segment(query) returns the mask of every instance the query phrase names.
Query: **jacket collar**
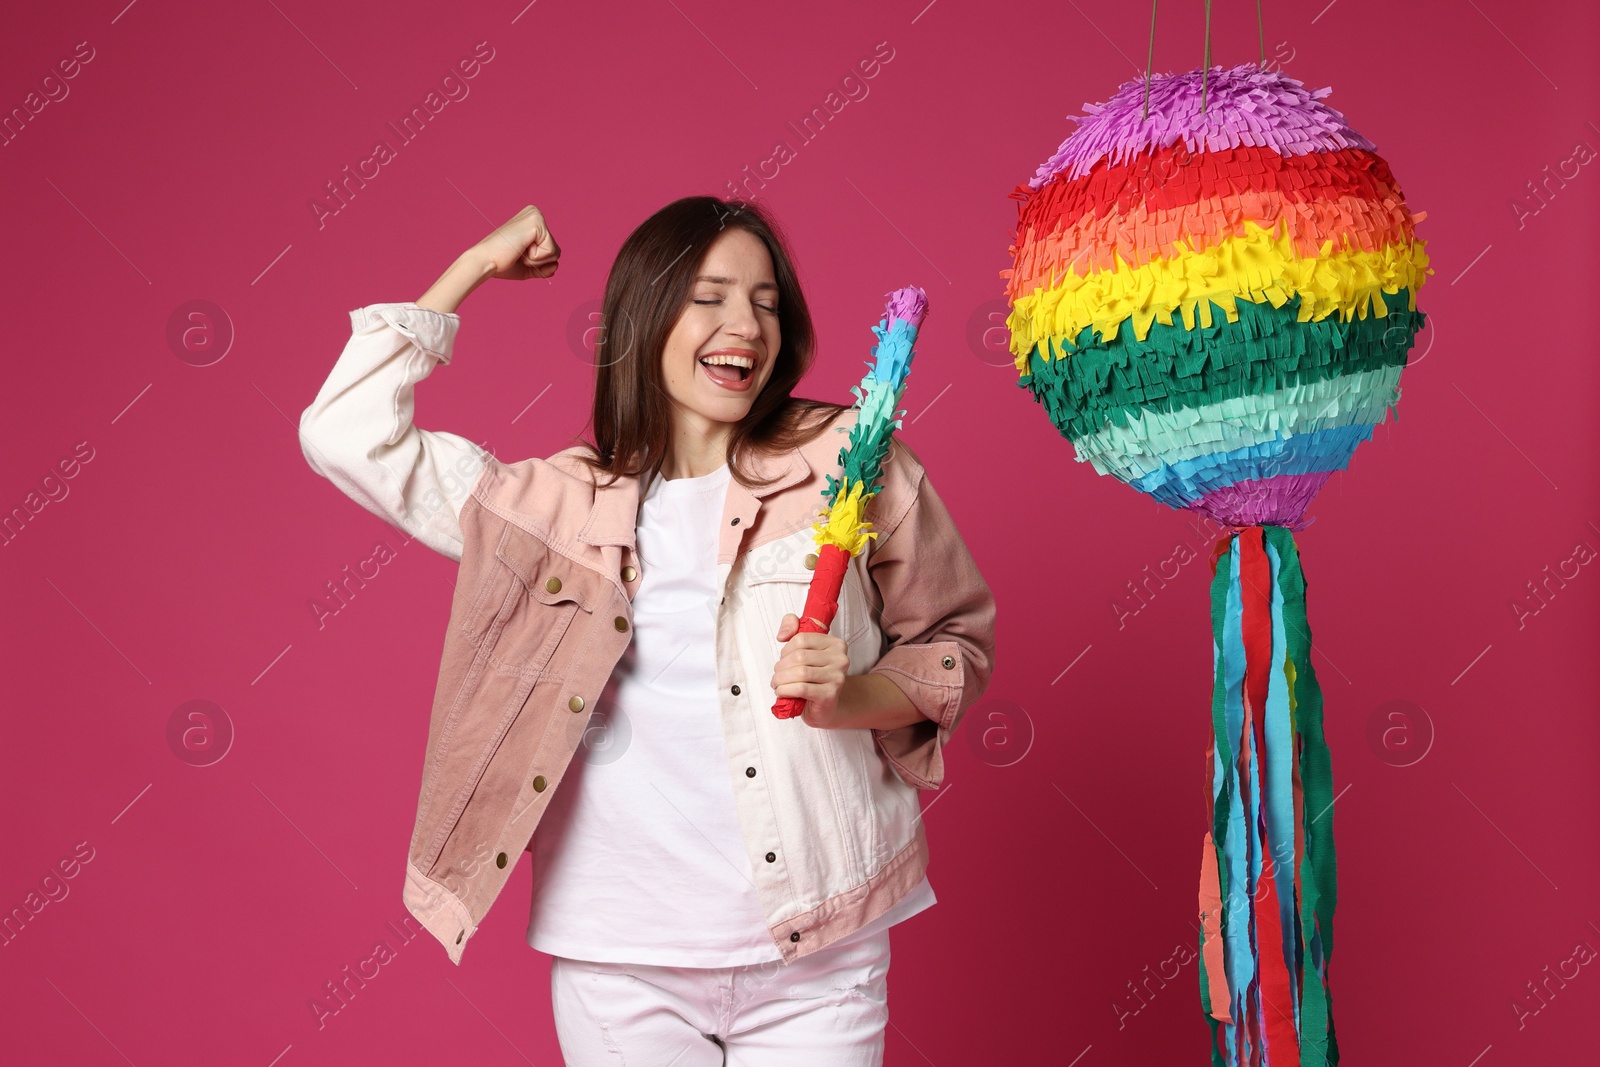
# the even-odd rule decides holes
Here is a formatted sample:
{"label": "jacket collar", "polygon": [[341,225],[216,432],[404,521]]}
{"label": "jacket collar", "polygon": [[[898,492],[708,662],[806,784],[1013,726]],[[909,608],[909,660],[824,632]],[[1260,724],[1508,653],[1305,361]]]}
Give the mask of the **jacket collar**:
{"label": "jacket collar", "polygon": [[[641,489],[639,476],[624,476],[607,485],[598,484],[589,517],[577,539],[592,546],[619,545],[635,550],[635,535]],[[752,450],[749,464],[754,476],[763,479],[777,477],[769,485],[757,488],[748,488],[731,478],[727,489],[730,497],[758,500],[811,478],[812,470],[801,449],[797,447],[775,456]]]}

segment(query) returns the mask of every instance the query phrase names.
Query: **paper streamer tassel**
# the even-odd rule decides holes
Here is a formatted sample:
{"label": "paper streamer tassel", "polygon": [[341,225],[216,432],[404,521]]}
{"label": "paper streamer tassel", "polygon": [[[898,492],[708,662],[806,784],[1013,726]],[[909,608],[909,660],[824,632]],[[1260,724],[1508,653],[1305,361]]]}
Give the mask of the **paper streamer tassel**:
{"label": "paper streamer tassel", "polygon": [[1336,889],[1331,766],[1322,726],[1322,699],[1311,662],[1304,579],[1292,533],[1282,526],[1252,526],[1225,536],[1213,556],[1212,609],[1214,648],[1213,734],[1208,759],[1207,821],[1200,876],[1200,994],[1211,1032],[1213,1067],[1321,1067],[1338,1063],[1329,985]]}

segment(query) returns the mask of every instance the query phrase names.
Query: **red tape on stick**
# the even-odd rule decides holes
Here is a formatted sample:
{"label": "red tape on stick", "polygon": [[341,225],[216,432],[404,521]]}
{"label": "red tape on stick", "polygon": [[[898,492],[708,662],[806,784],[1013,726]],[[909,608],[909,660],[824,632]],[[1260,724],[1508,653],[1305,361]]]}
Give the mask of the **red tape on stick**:
{"label": "red tape on stick", "polygon": [[[797,633],[806,632],[827,633],[838,607],[838,598],[845,571],[851,559],[849,553],[836,544],[826,544],[818,551],[818,561],[810,582]],[[782,719],[797,717],[803,713],[805,702],[804,698],[789,696],[779,696],[772,710],[775,717]]]}

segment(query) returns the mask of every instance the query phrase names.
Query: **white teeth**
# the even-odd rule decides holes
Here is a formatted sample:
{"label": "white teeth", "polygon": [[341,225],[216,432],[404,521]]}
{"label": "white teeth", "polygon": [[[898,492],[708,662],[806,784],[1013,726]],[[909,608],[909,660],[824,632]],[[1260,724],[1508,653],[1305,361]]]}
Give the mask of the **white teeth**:
{"label": "white teeth", "polygon": [[700,358],[702,363],[739,366],[748,369],[754,369],[755,361],[749,357],[719,354]]}

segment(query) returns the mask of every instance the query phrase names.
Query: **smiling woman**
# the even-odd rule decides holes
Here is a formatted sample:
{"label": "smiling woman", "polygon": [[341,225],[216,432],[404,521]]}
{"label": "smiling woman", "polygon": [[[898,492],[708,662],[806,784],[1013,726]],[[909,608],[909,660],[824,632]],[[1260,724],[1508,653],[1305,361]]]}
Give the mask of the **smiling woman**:
{"label": "smiling woman", "polygon": [[[754,204],[703,196],[678,199],[646,219],[623,243],[606,283],[597,347],[592,436],[548,458],[503,463],[464,436],[413,426],[414,384],[451,359],[462,300],[486,279],[552,278],[561,253],[539,209],[529,205],[469,250],[415,303],[374,305],[352,312],[352,339],[301,422],[302,454],[351,497],[461,563],[436,693],[404,891],[407,906],[457,962],[523,850],[533,854],[528,945],[551,956],[551,997],[564,1063],[580,1067],[629,1061],[704,1066],[728,1062],[882,1063],[890,927],[934,904],[917,794],[944,782],[943,745],[993,673],[993,598],[916,455],[897,440],[874,501],[875,543],[857,559],[829,632],[799,631],[797,615],[818,560],[812,527],[824,483],[840,471],[842,434],[853,430],[853,407],[793,396],[813,357],[814,330],[792,261],[773,223]],[[780,962],[785,981],[752,986],[749,971]],[[802,704],[800,716],[773,715],[779,696]],[[446,476],[462,465],[483,471],[474,481]]]}
{"label": "smiling woman", "polygon": [[732,426],[744,418],[769,376],[782,343],[777,284],[773,281],[772,258],[763,242],[748,231],[738,228],[725,230],[707,250],[701,272],[692,279],[693,300],[684,308],[665,345],[663,375],[667,392],[678,413],[665,462],[668,477],[696,477],[722,466]]}
{"label": "smiling woman", "polygon": [[610,272],[602,304],[592,421],[595,455],[585,462],[611,476],[638,475],[645,484],[660,470],[669,478],[700,476],[728,462],[732,476],[746,486],[760,487],[748,464],[751,452],[784,453],[815,437],[846,405],[792,396],[814,357],[814,332],[807,304],[780,230],[761,208],[749,202],[696,195],[673,201],[644,221],[624,242]]}

